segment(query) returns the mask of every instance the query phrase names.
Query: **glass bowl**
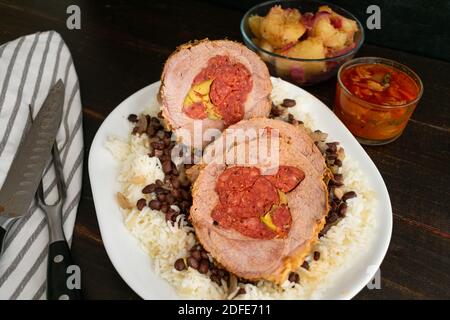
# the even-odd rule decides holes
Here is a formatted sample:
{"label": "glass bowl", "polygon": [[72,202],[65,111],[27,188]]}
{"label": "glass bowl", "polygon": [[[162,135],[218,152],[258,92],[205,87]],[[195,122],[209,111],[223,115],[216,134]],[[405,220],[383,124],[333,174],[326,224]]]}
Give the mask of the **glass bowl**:
{"label": "glass bowl", "polygon": [[[395,140],[401,135],[421,98],[423,91],[423,83],[417,74],[409,68],[404,65],[389,59],[374,57],[360,57],[347,62],[340,67],[337,77],[338,79],[336,89],[335,103],[333,111],[347,127],[357,139],[361,143],[367,145],[379,145],[386,144]],[[393,105],[386,105],[378,104],[366,101],[352,93],[344,84],[341,77],[343,72],[349,68],[367,64],[371,65],[378,64],[385,65],[402,72],[412,80],[417,86],[417,96],[412,100],[401,104]]]}
{"label": "glass bowl", "polygon": [[[240,27],[244,42],[246,46],[258,54],[267,65],[271,74],[276,77],[279,77],[292,83],[302,86],[312,85],[326,80],[334,76],[341,65],[352,58],[360,48],[364,41],[364,30],[362,25],[356,17],[347,11],[336,5],[325,2],[308,0],[286,0],[284,1],[271,1],[262,3],[251,8],[242,18]],[[299,9],[301,13],[310,12],[315,13],[321,5],[328,5],[333,11],[345,17],[356,21],[358,29],[354,36],[354,47],[337,56],[320,59],[304,59],[287,57],[264,49],[259,46],[252,40],[254,36],[251,31],[248,23],[249,17],[254,15],[265,16],[274,5],[281,5],[282,8],[295,8]]]}

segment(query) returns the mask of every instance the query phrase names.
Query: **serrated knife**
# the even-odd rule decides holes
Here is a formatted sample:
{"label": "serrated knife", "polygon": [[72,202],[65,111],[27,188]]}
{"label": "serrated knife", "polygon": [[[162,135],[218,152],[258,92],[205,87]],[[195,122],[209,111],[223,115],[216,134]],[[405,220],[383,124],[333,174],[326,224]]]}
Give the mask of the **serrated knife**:
{"label": "serrated knife", "polygon": [[11,165],[5,180],[0,190],[0,253],[2,252],[4,240],[8,230],[13,224],[13,222],[27,214],[34,198],[45,168],[51,157],[51,152],[62,117],[65,87],[62,80],[59,80],[50,90],[44,102],[20,146]]}

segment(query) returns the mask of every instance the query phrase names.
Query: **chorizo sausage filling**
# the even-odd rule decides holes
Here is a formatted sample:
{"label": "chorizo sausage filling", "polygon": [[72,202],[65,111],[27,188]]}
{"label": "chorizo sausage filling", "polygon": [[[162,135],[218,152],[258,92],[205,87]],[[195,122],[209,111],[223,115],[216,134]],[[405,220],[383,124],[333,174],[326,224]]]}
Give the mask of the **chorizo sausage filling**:
{"label": "chorizo sausage filling", "polygon": [[208,118],[214,120],[222,119],[226,126],[233,124],[243,119],[244,113],[244,105],[248,95],[252,88],[253,84],[250,72],[242,63],[236,62],[232,62],[228,56],[218,55],[209,59],[207,66],[201,70],[199,74],[194,79],[191,88],[187,94],[183,103],[183,112],[192,119],[204,119]]}
{"label": "chorizo sausage filling", "polygon": [[295,167],[289,166],[280,166],[278,172],[274,175],[261,175],[260,169],[253,167],[246,167],[236,166],[225,169],[218,178],[215,189],[219,197],[219,202],[213,210],[211,216],[220,226],[229,229],[233,229],[246,236],[258,239],[284,238],[288,235],[292,222],[291,213],[287,201],[286,193],[292,191],[304,179],[305,175],[303,171]]}

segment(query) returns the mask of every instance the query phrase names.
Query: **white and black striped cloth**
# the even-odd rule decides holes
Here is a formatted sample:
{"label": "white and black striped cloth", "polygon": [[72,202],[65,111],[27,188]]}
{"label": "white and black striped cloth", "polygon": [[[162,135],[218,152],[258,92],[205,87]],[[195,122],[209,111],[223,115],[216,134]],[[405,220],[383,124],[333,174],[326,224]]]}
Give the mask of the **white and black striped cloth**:
{"label": "white and black striped cloth", "polygon": [[[77,208],[81,193],[82,165],[83,157],[82,114],[78,80],[70,52],[58,33],[51,31],[25,36],[0,46],[0,185],[2,185],[17,149],[30,123],[30,108],[34,118],[53,84],[59,79],[63,79],[65,86],[65,95],[63,119],[57,137],[57,141],[63,163],[65,183],[68,187],[66,200],[63,208],[64,230],[70,244],[74,226]],[[5,241],[5,250],[0,260],[0,299],[44,299],[46,288],[48,229],[44,213],[33,204],[29,210],[28,215],[15,224]],[[57,196],[54,174],[53,170],[47,170],[44,179],[44,189],[49,201]]]}

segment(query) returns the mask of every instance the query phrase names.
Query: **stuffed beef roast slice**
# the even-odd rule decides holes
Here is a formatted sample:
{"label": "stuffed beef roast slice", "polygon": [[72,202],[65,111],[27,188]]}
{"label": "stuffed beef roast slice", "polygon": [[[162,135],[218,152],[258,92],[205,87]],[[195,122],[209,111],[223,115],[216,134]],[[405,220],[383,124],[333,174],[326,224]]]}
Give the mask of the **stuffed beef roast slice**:
{"label": "stuffed beef roast slice", "polygon": [[[215,223],[211,215],[220,201],[218,194],[215,190],[219,177],[230,166],[213,161],[205,166],[201,171],[193,187],[193,203],[190,216],[199,240],[218,262],[231,272],[243,278],[254,280],[264,279],[278,283],[284,282],[290,272],[298,268],[316,240],[319,232],[323,226],[328,208],[327,190],[323,178],[327,172],[324,159],[312,141],[303,130],[278,120],[262,119],[253,119],[246,121],[242,121],[230,127],[231,129],[242,126],[249,127],[278,129],[280,133],[279,138],[279,152],[280,166],[285,166],[289,168],[297,168],[304,173],[304,178],[294,189],[286,194],[288,207],[291,213],[292,220],[289,232],[285,238],[257,239],[246,236],[234,229],[224,227]],[[286,188],[296,182],[288,180],[281,183],[279,187]],[[233,145],[225,152],[231,152],[240,145]],[[220,139],[225,139],[223,134]],[[219,143],[219,140],[212,144]]]}
{"label": "stuffed beef roast slice", "polygon": [[[242,119],[267,116],[270,111],[270,103],[269,98],[272,88],[267,67],[257,55],[243,45],[236,42],[225,40],[212,41],[204,40],[191,44],[183,45],[169,57],[164,67],[160,92],[163,115],[166,120],[166,124],[175,131],[193,133],[195,120],[201,121],[202,130],[213,128],[220,130]],[[193,141],[182,141],[191,146]],[[183,138],[184,134],[178,134]]]}

